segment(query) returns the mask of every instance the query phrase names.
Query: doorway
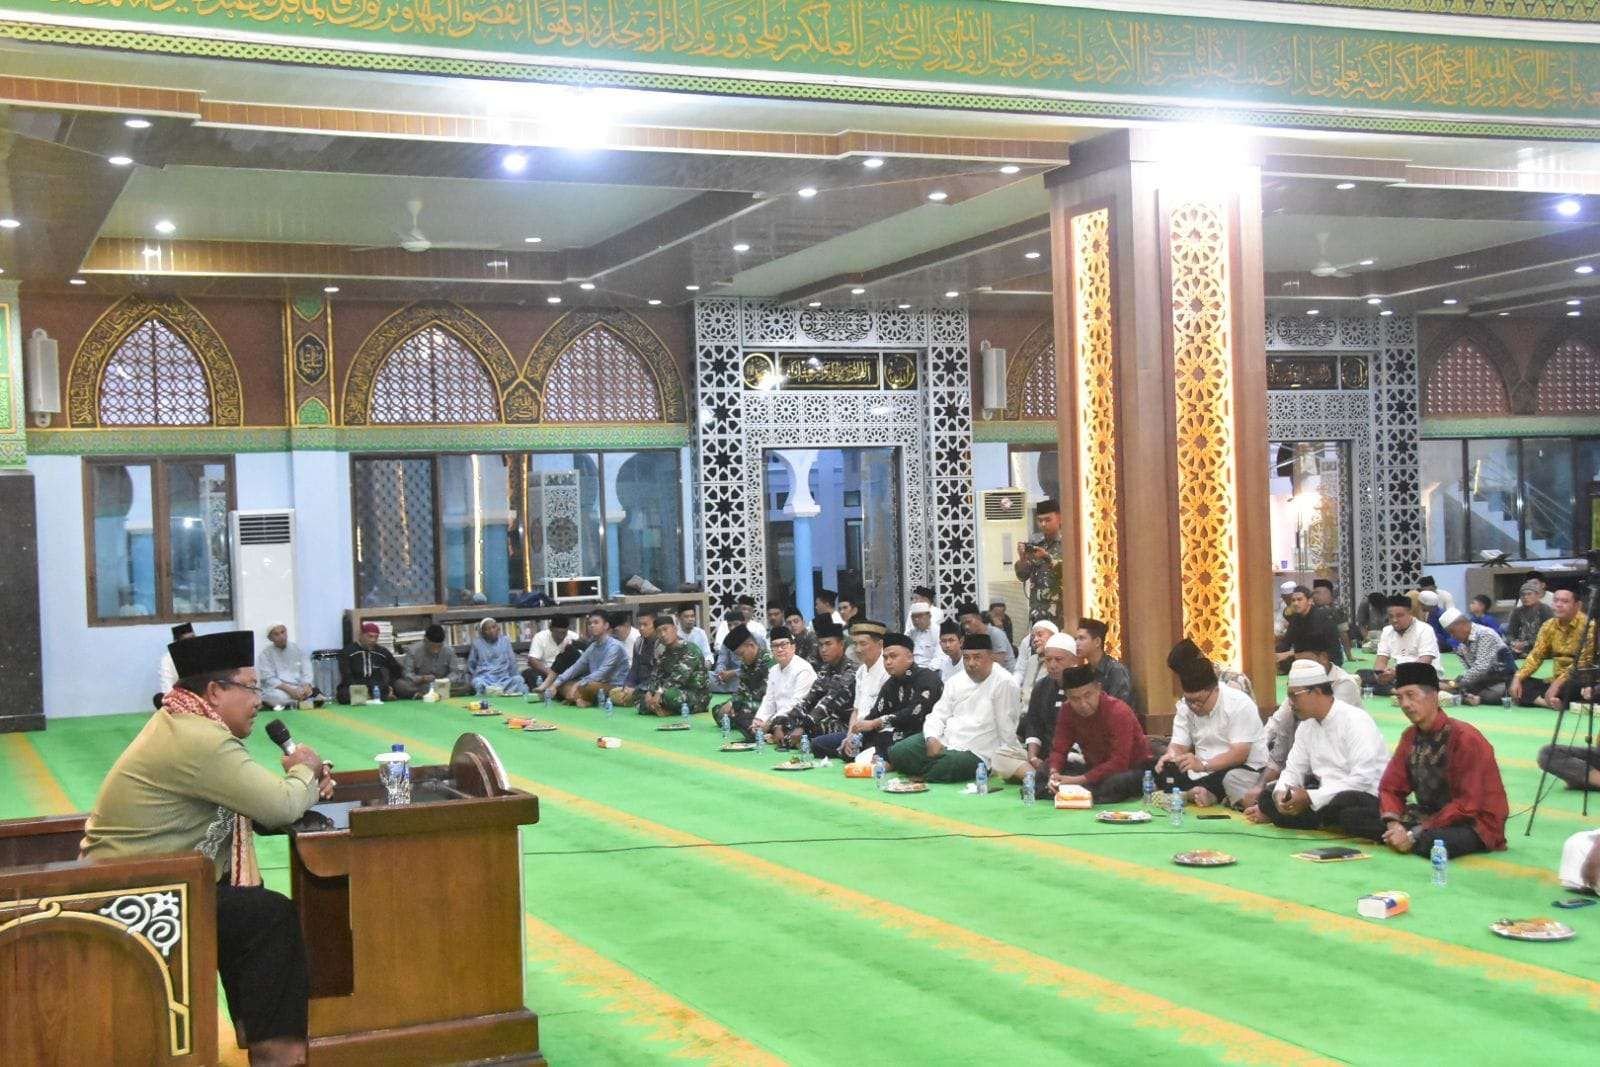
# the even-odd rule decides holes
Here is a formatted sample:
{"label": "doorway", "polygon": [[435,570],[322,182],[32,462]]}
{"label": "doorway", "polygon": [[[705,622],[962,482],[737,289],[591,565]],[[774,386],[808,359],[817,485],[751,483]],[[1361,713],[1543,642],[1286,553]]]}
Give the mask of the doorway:
{"label": "doorway", "polygon": [[891,446],[805,450],[772,448],[763,454],[768,605],[794,606],[810,618],[816,589],[828,588],[861,606],[862,614],[897,629],[902,597],[902,535],[900,520],[899,450]]}
{"label": "doorway", "polygon": [[1269,443],[1269,479],[1272,557],[1276,574],[1309,586],[1316,577],[1330,579],[1340,599],[1349,605],[1352,594],[1352,502],[1350,479],[1350,444],[1343,441],[1285,441]]}

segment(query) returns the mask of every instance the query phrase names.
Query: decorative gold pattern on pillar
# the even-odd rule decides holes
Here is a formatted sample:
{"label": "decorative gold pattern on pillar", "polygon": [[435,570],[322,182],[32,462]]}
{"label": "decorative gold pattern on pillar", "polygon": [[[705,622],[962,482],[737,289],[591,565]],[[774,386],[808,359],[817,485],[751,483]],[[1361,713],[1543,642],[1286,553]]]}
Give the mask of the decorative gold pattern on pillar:
{"label": "decorative gold pattern on pillar", "polygon": [[1184,633],[1214,660],[1233,663],[1240,651],[1242,633],[1233,428],[1233,390],[1230,292],[1227,267],[1229,239],[1225,204],[1206,200],[1182,200],[1175,205],[1169,217],[1173,364],[1175,387],[1181,593]]}
{"label": "decorative gold pattern on pillar", "polygon": [[1074,216],[1070,221],[1073,298],[1073,380],[1076,391],[1078,469],[1081,480],[1078,495],[1082,560],[1082,613],[1106,622],[1108,653],[1121,656],[1120,551],[1118,520],[1115,387],[1113,365],[1115,343],[1111,295],[1110,209],[1103,209]]}

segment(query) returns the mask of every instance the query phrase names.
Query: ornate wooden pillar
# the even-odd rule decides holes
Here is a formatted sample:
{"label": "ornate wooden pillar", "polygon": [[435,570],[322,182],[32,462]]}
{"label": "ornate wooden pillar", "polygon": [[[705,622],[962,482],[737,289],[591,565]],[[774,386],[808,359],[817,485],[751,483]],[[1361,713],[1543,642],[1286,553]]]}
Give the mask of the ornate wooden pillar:
{"label": "ornate wooden pillar", "polygon": [[1271,702],[1274,676],[1269,585],[1264,317],[1258,168],[1222,144],[1164,130],[1128,130],[1073,147],[1072,163],[1050,175],[1053,278],[1067,615],[1099,617],[1109,625],[1112,652],[1127,664],[1154,731],[1167,723],[1175,688],[1164,658],[1180,636],[1250,674],[1260,701]]}

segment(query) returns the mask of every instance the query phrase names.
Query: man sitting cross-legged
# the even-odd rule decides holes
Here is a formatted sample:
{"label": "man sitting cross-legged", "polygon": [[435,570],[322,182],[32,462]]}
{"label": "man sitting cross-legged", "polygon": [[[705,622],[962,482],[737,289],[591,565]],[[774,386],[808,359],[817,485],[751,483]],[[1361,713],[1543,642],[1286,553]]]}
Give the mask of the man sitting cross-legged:
{"label": "man sitting cross-legged", "polygon": [[[1081,665],[1064,670],[1061,681],[1065,695],[1054,731],[1049,764],[1048,792],[1053,793],[1066,784],[1088,788],[1094,804],[1113,803],[1141,795],[1143,772],[1151,763],[1150,744],[1130,706],[1104,692],[1092,666]],[[1075,743],[1080,747],[1086,763],[1080,774],[1066,764],[1067,754]]]}
{"label": "man sitting cross-legged", "polygon": [[655,634],[660,647],[651,684],[639,700],[639,713],[660,716],[680,715],[686,705],[692,715],[707,711],[710,697],[710,686],[706,660],[699,647],[686,638],[676,624],[676,618],[670,611],[660,611],[655,618]]}
{"label": "man sitting cross-legged", "polygon": [[819,756],[838,755],[837,746],[818,747],[822,739],[837,734],[841,740],[852,717],[857,668],[846,656],[844,629],[829,616],[820,614],[813,620],[818,643],[819,663],[816,668],[816,679],[806,695],[790,712],[791,729],[797,729],[812,738],[813,753]]}
{"label": "man sitting cross-legged", "polygon": [[[1238,807],[1248,815],[1257,804],[1262,790],[1277,780],[1281,774],[1301,724],[1294,711],[1294,702],[1286,696],[1265,725],[1266,765],[1257,778],[1237,800]],[[1331,663],[1329,647],[1324,639],[1313,635],[1301,639],[1296,650],[1296,659],[1313,661],[1327,673],[1334,698],[1357,707],[1363,706],[1359,679],[1342,668]],[[1243,777],[1243,772],[1232,772],[1236,781]]]}
{"label": "man sitting cross-legged", "polygon": [[806,696],[816,679],[816,672],[808,662],[797,655],[793,635],[782,627],[771,631],[769,647],[774,663],[768,672],[764,695],[754,715],[752,731],[764,732],[777,747],[792,747],[805,735],[798,725],[792,725],[789,716],[795,705]]}
{"label": "man sitting cross-legged", "polygon": [[1287,692],[1298,727],[1282,773],[1275,784],[1260,793],[1258,805],[1245,813],[1254,822],[1271,822],[1280,827],[1300,829],[1346,829],[1346,817],[1357,830],[1377,813],[1377,784],[1388,762],[1389,750],[1376,723],[1363,708],[1335,698],[1327,669],[1311,659],[1293,660],[1288,676]]}
{"label": "man sitting cross-legged", "polygon": [[602,693],[607,693],[624,681],[628,668],[627,652],[621,641],[612,634],[612,617],[598,609],[590,612],[586,618],[586,629],[591,643],[572,665],[546,681],[542,688],[546,699],[553,699],[553,694],[559,693],[560,698],[579,707],[592,707],[598,703]]}
{"label": "man sitting cross-legged", "polygon": [[1467,669],[1453,681],[1445,681],[1443,686],[1461,696],[1462,702],[1470,706],[1482,703],[1494,704],[1501,701],[1517,668],[1515,659],[1498,632],[1451,608],[1441,616],[1441,624],[1455,642],[1457,651]]}
{"label": "man sitting cross-legged", "polygon": [[[1446,716],[1439,706],[1439,677],[1431,664],[1411,663],[1398,666],[1394,690],[1411,725],[1402,735],[1379,784],[1379,813],[1358,823],[1349,813],[1342,820],[1349,832],[1388,844],[1394,851],[1428,857],[1434,840],[1441,840],[1451,858],[1471,853],[1504,849],[1508,803],[1492,746],[1472,724]],[[1414,793],[1416,802],[1408,804],[1406,798]]]}
{"label": "man sitting cross-legged", "polygon": [[722,647],[732,654],[738,665],[735,691],[723,709],[733,728],[741,733],[746,740],[755,740],[754,721],[765,697],[769,675],[775,663],[772,655],[763,649],[755,634],[742,623],[733,627],[724,639]]}
{"label": "man sitting cross-legged", "polygon": [[990,763],[996,751],[1012,738],[1015,709],[1020,697],[1012,674],[996,664],[990,637],[985,633],[968,633],[963,640],[963,671],[947,680],[943,693],[928,716],[921,733],[909,736],[889,748],[888,763],[897,771],[910,777],[939,782],[953,782],[973,779],[980,761]]}
{"label": "man sitting cross-legged", "polygon": [[1184,639],[1169,653],[1168,666],[1177,676],[1184,696],[1177,702],[1171,743],[1154,767],[1156,782],[1163,794],[1179,788],[1187,802],[1204,807],[1227,799],[1238,800],[1257,778],[1265,762],[1264,727],[1252,697],[1221,682],[1215,666],[1191,640]]}
{"label": "man sitting cross-legged", "polygon": [[661,645],[657,637],[657,624],[655,615],[647,613],[639,616],[634,627],[638,640],[631,654],[627,672],[621,684],[610,691],[613,705],[634,707],[653,687]]}
{"label": "man sitting cross-legged", "polygon": [[1414,662],[1433,664],[1439,657],[1438,643],[1433,628],[1415,617],[1411,599],[1403,594],[1390,597],[1386,607],[1389,624],[1383,629],[1377,644],[1374,668],[1359,671],[1364,684],[1372,686],[1377,695],[1387,695],[1393,692],[1395,673],[1398,666]]}
{"label": "man sitting cross-legged", "polygon": [[922,731],[926,718],[943,692],[943,683],[937,671],[915,665],[915,642],[909,634],[887,633],[882,637],[880,662],[887,676],[871,705],[864,710],[858,706],[854,709],[850,723],[845,730],[813,739],[813,751],[825,755],[838,753],[846,757],[857,757],[857,748],[849,739],[856,734],[861,735],[861,746],[885,756],[894,743]]}
{"label": "man sitting cross-legged", "polygon": [[1064,672],[1077,665],[1076,641],[1065,633],[1055,633],[1048,638],[1039,654],[1043,670],[1030,693],[1026,694],[1027,706],[1017,726],[1016,736],[1026,752],[1028,761],[1013,773],[1014,780],[1021,781],[1030,769],[1035,772],[1036,783],[1041,792],[1049,775],[1049,762],[1056,724],[1062,709],[1063,691],[1061,681]]}

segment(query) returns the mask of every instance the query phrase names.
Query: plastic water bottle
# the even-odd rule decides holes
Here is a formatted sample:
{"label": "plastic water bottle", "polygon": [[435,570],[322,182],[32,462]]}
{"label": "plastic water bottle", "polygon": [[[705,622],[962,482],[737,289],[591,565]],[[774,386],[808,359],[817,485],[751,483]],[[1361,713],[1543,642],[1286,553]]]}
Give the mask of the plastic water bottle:
{"label": "plastic water bottle", "polygon": [[1432,870],[1432,885],[1436,887],[1443,887],[1447,885],[1448,879],[1447,867],[1448,863],[1448,852],[1442,840],[1435,838],[1430,853],[1430,859]]}
{"label": "plastic water bottle", "polygon": [[764,751],[764,732],[760,729],[754,729],[754,743],[755,747],[754,751],[759,755]]}
{"label": "plastic water bottle", "polygon": [[689,705],[686,699],[681,702],[679,712],[681,721],[686,725],[691,724],[691,713]]}
{"label": "plastic water bottle", "polygon": [[1026,772],[1022,788],[1022,801],[1024,805],[1031,805],[1035,803],[1036,797],[1036,772],[1030,769]]}
{"label": "plastic water bottle", "polygon": [[1184,820],[1184,804],[1183,791],[1175,785],[1171,790],[1170,823],[1173,827],[1181,827]]}
{"label": "plastic water bottle", "polygon": [[731,742],[731,719],[725,712],[721,718],[720,724],[723,743],[727,744]]}
{"label": "plastic water bottle", "polygon": [[1143,796],[1143,807],[1147,810],[1152,806],[1153,798],[1155,794],[1155,782],[1152,770],[1147,769],[1144,773],[1142,786]]}
{"label": "plastic water bottle", "polygon": [[614,706],[608,691],[602,691],[601,700],[601,705],[605,715],[608,719],[614,717]]}
{"label": "plastic water bottle", "polygon": [[812,750],[808,735],[803,734],[800,743],[800,754],[803,761],[808,762],[812,761]]}
{"label": "plastic water bottle", "polygon": [[884,788],[886,773],[886,765],[882,755],[877,755],[873,761],[873,775],[876,787],[880,792]]}
{"label": "plastic water bottle", "polygon": [[[403,761],[398,764],[399,769],[398,774],[401,803],[409,803],[411,795],[411,773],[409,761]],[[406,752],[404,743],[392,743],[391,752],[402,753]]]}
{"label": "plastic water bottle", "polygon": [[853,753],[859,753],[862,740],[862,735],[859,733],[850,733],[847,739],[849,749]]}
{"label": "plastic water bottle", "polygon": [[975,790],[978,795],[986,795],[988,791],[988,781],[989,771],[986,763],[980,760],[977,766],[975,777]]}

